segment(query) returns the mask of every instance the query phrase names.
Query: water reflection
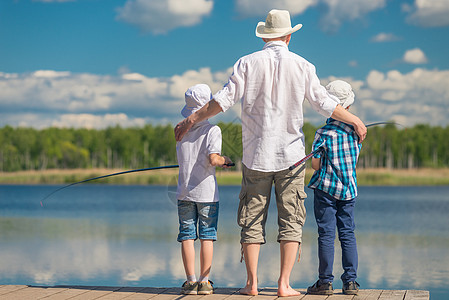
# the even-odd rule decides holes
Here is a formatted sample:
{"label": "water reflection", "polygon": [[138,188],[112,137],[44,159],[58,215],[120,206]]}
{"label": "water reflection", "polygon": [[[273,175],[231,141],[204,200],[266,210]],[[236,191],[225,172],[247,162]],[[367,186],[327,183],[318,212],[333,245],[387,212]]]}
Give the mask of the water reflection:
{"label": "water reflection", "polygon": [[[110,203],[106,211],[95,208],[78,203],[69,210],[63,210],[57,205],[48,204],[48,209],[35,213],[12,207],[2,210],[0,221],[0,284],[34,284],[49,285],[66,284],[105,285],[178,286],[184,279],[179,245],[176,241],[177,229],[176,207],[171,203],[164,207],[162,200],[149,206],[138,204],[136,209],[127,208],[124,203],[118,204]],[[356,215],[358,228],[357,235],[360,265],[359,270],[360,282],[364,288],[409,289],[443,289],[449,277],[449,234],[445,209],[434,210],[428,204],[425,211],[412,209],[413,198],[390,200],[386,206],[381,199],[371,202],[361,199]],[[234,203],[222,201],[219,225],[219,239],[215,244],[212,278],[218,286],[241,287],[245,280],[245,266],[240,260],[239,229],[235,223]],[[305,288],[317,279],[317,237],[310,200],[307,207],[309,214],[304,231],[301,262],[295,265],[291,280],[294,287]],[[260,286],[276,286],[279,269],[279,248],[276,239],[276,221],[272,211],[269,217],[267,244],[263,246],[260,255],[259,278]],[[335,287],[340,288],[339,279],[341,268],[339,247],[336,247],[335,272]],[[98,201],[111,201],[112,194],[94,195]],[[382,211],[370,208],[373,203],[387,207]],[[238,192],[238,188],[233,189],[226,198],[232,199]],[[406,213],[398,209],[407,203]],[[393,208],[398,207],[394,214],[389,210]],[[142,193],[148,194],[150,190],[144,189]],[[447,296],[449,292],[446,288],[443,292]],[[448,199],[440,206],[444,208]],[[158,193],[152,190],[153,196]]]}
{"label": "water reflection", "polygon": [[[86,219],[44,219],[22,218],[2,218],[0,224],[2,231],[2,250],[0,254],[1,267],[0,280],[4,283],[31,283],[48,285],[88,283],[116,285],[146,285],[150,283],[160,286],[178,285],[185,278],[180,256],[179,246],[176,241],[176,228],[166,228],[142,227],[141,225],[111,226],[104,222]],[[432,237],[371,234],[358,234],[358,240],[360,261],[359,276],[369,287],[395,288],[406,283],[412,288],[426,289],[443,285],[449,277],[448,269],[443,267],[449,265],[449,257],[446,253],[449,245],[449,239]],[[244,265],[239,262],[240,252],[238,241],[238,230],[228,230],[233,227],[225,221],[215,246],[215,253],[213,265],[213,277],[218,285],[238,287],[244,283],[245,277]],[[310,229],[305,232],[300,265],[296,264],[293,273],[292,280],[299,288],[311,283],[317,277],[316,236]],[[278,244],[271,242],[262,247],[260,260],[259,279],[262,285],[272,286],[276,284],[279,267],[279,253]],[[340,254],[337,246],[335,273],[337,279],[342,268],[338,258]],[[275,240],[275,230],[268,239]],[[176,215],[171,214],[170,219],[176,219]]]}

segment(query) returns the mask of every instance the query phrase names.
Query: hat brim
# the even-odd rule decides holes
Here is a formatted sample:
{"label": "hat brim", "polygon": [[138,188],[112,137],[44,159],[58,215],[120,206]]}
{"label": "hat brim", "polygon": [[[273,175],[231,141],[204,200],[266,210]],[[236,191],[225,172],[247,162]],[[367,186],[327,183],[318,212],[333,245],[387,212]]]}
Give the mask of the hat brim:
{"label": "hat brim", "polygon": [[181,111],[181,115],[186,118],[188,117],[195,112],[202,108],[205,105],[202,105],[198,107],[190,107],[187,105],[185,105]]}
{"label": "hat brim", "polygon": [[181,111],[181,115],[186,118],[192,114],[192,108],[191,108],[186,105],[185,105]]}
{"label": "hat brim", "polygon": [[264,38],[276,38],[285,36],[293,33],[302,28],[302,24],[298,24],[292,28],[285,31],[277,32],[267,32],[265,29],[265,22],[259,22],[256,28],[255,33],[257,37]]}
{"label": "hat brim", "polygon": [[346,108],[354,103],[355,99],[355,95],[353,91],[352,90],[350,94],[343,102],[342,104],[341,102],[342,107],[346,109]]}

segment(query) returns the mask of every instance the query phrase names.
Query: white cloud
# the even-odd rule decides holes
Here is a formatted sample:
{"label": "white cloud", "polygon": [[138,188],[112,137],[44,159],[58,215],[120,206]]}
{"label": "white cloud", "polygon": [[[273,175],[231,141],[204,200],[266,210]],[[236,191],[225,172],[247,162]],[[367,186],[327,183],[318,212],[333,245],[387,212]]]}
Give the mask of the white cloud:
{"label": "white cloud", "polygon": [[64,114],[60,115],[56,113],[43,113],[35,112],[33,113],[22,113],[6,114],[0,113],[0,117],[2,120],[1,125],[8,124],[12,124],[19,127],[31,127],[39,129],[51,127],[68,128],[78,128],[99,129],[118,126],[125,127],[142,127],[146,124],[151,123],[169,123],[159,119],[154,121],[150,118],[139,118],[129,117],[124,113],[96,115],[84,113],[78,114]]}
{"label": "white cloud", "polygon": [[414,6],[403,5],[403,11],[410,13],[406,20],[410,23],[418,26],[429,27],[434,27],[449,26],[449,19],[447,16],[449,13],[449,0],[415,0]]}
{"label": "white cloud", "polygon": [[316,5],[320,0],[303,0],[305,1],[289,0],[236,0],[236,9],[239,14],[245,16],[266,16],[269,11],[274,8],[279,9],[284,9],[289,11],[292,16],[297,15],[302,13],[310,7]]}
{"label": "white cloud", "polygon": [[138,126],[144,123],[175,123],[181,119],[180,111],[184,104],[184,94],[189,86],[199,83],[205,83],[210,85],[212,91],[216,91],[223,86],[231,72],[231,68],[225,71],[212,73],[210,69],[204,68],[199,70],[191,70],[184,73],[167,78],[151,78],[138,73],[127,73],[116,76],[104,76],[84,73],[78,74],[48,70],[40,70],[30,73],[17,74],[13,73],[0,73],[0,127],[5,125],[43,127],[54,126],[99,128],[115,124],[123,126]]}
{"label": "white cloud", "polygon": [[66,72],[59,72],[51,70],[38,70],[33,73],[33,76],[37,78],[51,78],[66,77],[70,75],[70,72],[64,71]]}
{"label": "white cloud", "polygon": [[[377,120],[394,119],[399,122],[399,117],[404,125],[413,125],[418,123],[422,123],[434,125],[448,125],[446,114],[449,109],[449,71],[427,70],[418,68],[409,73],[403,74],[397,71],[391,71],[384,74],[377,71],[371,71],[366,80],[366,84],[361,88],[369,91],[360,101],[360,112],[373,121]],[[365,102],[372,106],[368,109],[363,109]]]}
{"label": "white cloud", "polygon": [[162,34],[179,27],[193,26],[201,22],[202,18],[208,16],[211,12],[214,4],[213,0],[129,0],[123,6],[118,8],[117,20],[126,22],[136,26],[144,32],[150,32],[154,34]]}
{"label": "white cloud", "polygon": [[78,128],[100,128],[113,127],[117,125],[124,127],[143,127],[149,121],[144,118],[134,118],[130,119],[126,114],[122,113],[117,114],[107,114],[98,116],[90,114],[66,114],[62,115],[56,120],[51,123],[51,126],[55,127]]}
{"label": "white cloud", "polygon": [[375,10],[381,9],[385,6],[386,0],[360,0],[356,1],[350,0],[320,0],[327,5],[327,13],[322,17],[320,21],[322,28],[326,31],[330,32],[334,32],[338,30],[338,29],[344,21],[352,21],[357,19],[361,19],[367,14]]}
{"label": "white cloud", "polygon": [[[428,124],[434,126],[445,126],[449,125],[447,114],[449,110],[449,70],[429,70],[417,68],[411,72],[404,73],[394,70],[385,73],[373,70],[368,75],[365,80],[355,80],[351,78],[337,78],[332,76],[328,78],[323,78],[320,82],[324,85],[333,80],[338,79],[344,80],[352,85],[355,95],[355,103],[351,107],[351,111],[361,118],[367,124],[382,121],[394,121],[405,126],[412,126],[418,124]],[[305,115],[306,121],[316,124],[323,124],[323,118],[315,112],[307,105]]]}
{"label": "white cloud", "polygon": [[292,16],[304,13],[308,9],[314,7],[322,7],[325,11],[324,15],[321,18],[320,22],[323,29],[328,32],[336,32],[344,21],[352,21],[358,19],[362,19],[364,16],[372,11],[383,8],[386,4],[386,0],[359,0],[355,1],[351,0],[307,0],[303,1],[291,0],[236,0],[236,9],[238,13],[243,16],[257,16],[262,18],[266,17],[268,11],[273,8],[290,10],[289,11]]}
{"label": "white cloud", "polygon": [[413,48],[415,49],[407,50],[405,53],[403,57],[403,61],[407,63],[414,64],[423,64],[427,62],[427,58],[423,51],[422,50],[418,48]]}
{"label": "white cloud", "polygon": [[[104,76],[89,74],[73,74],[69,72],[56,72],[49,70],[42,70],[31,73],[0,73],[0,126],[8,125],[41,128],[50,126],[100,128],[118,125],[123,127],[140,126],[147,123],[160,124],[170,123],[175,124],[181,120],[180,111],[184,105],[184,93],[192,84],[205,83],[209,85],[214,93],[225,84],[233,68],[218,72],[212,72],[208,67],[197,70],[189,70],[182,74],[166,78],[151,78],[138,73],[128,73],[116,76]],[[449,109],[449,70],[429,70],[418,68],[409,73],[404,73],[394,70],[385,73],[372,70],[364,80],[331,77],[322,79],[322,84],[326,85],[331,80],[340,79],[348,81],[353,87],[357,99],[351,110],[362,118],[365,123],[388,120],[394,120],[408,126],[420,123],[435,125],[449,125],[446,114]],[[220,114],[212,123],[218,120],[231,121],[240,114],[238,104],[224,114]],[[306,108],[306,121],[322,125],[323,117],[312,110]]]}
{"label": "white cloud", "polygon": [[371,40],[373,42],[382,43],[380,42],[385,42],[396,41],[400,39],[400,38],[396,36],[392,33],[384,33],[382,32],[372,37]]}

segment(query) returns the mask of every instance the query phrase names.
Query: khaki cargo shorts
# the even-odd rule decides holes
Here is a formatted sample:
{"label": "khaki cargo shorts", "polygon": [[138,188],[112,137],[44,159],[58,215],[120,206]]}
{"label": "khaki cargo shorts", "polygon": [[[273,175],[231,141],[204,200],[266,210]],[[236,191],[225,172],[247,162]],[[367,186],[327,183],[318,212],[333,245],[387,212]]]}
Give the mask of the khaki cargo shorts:
{"label": "khaki cargo shorts", "polygon": [[275,172],[262,172],[249,169],[243,164],[242,188],[239,196],[240,200],[237,219],[238,223],[241,228],[241,243],[265,243],[265,227],[270,199],[272,186],[274,182],[278,217],[278,223],[279,227],[277,241],[294,241],[301,242],[302,234],[302,230],[306,217],[306,210],[304,204],[304,200],[307,196],[304,190],[304,183],[305,169],[304,165],[298,167],[293,170],[286,170]]}

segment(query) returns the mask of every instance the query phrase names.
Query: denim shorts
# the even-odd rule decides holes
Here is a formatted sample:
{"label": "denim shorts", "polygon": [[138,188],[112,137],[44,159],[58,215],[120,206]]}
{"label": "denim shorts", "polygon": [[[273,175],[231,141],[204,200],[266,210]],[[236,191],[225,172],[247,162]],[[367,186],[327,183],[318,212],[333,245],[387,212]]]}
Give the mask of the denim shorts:
{"label": "denim shorts", "polygon": [[218,220],[219,202],[210,202],[206,203],[189,201],[178,200],[179,233],[176,241],[180,242],[184,240],[195,240],[199,237],[200,240],[217,240],[217,228]]}

